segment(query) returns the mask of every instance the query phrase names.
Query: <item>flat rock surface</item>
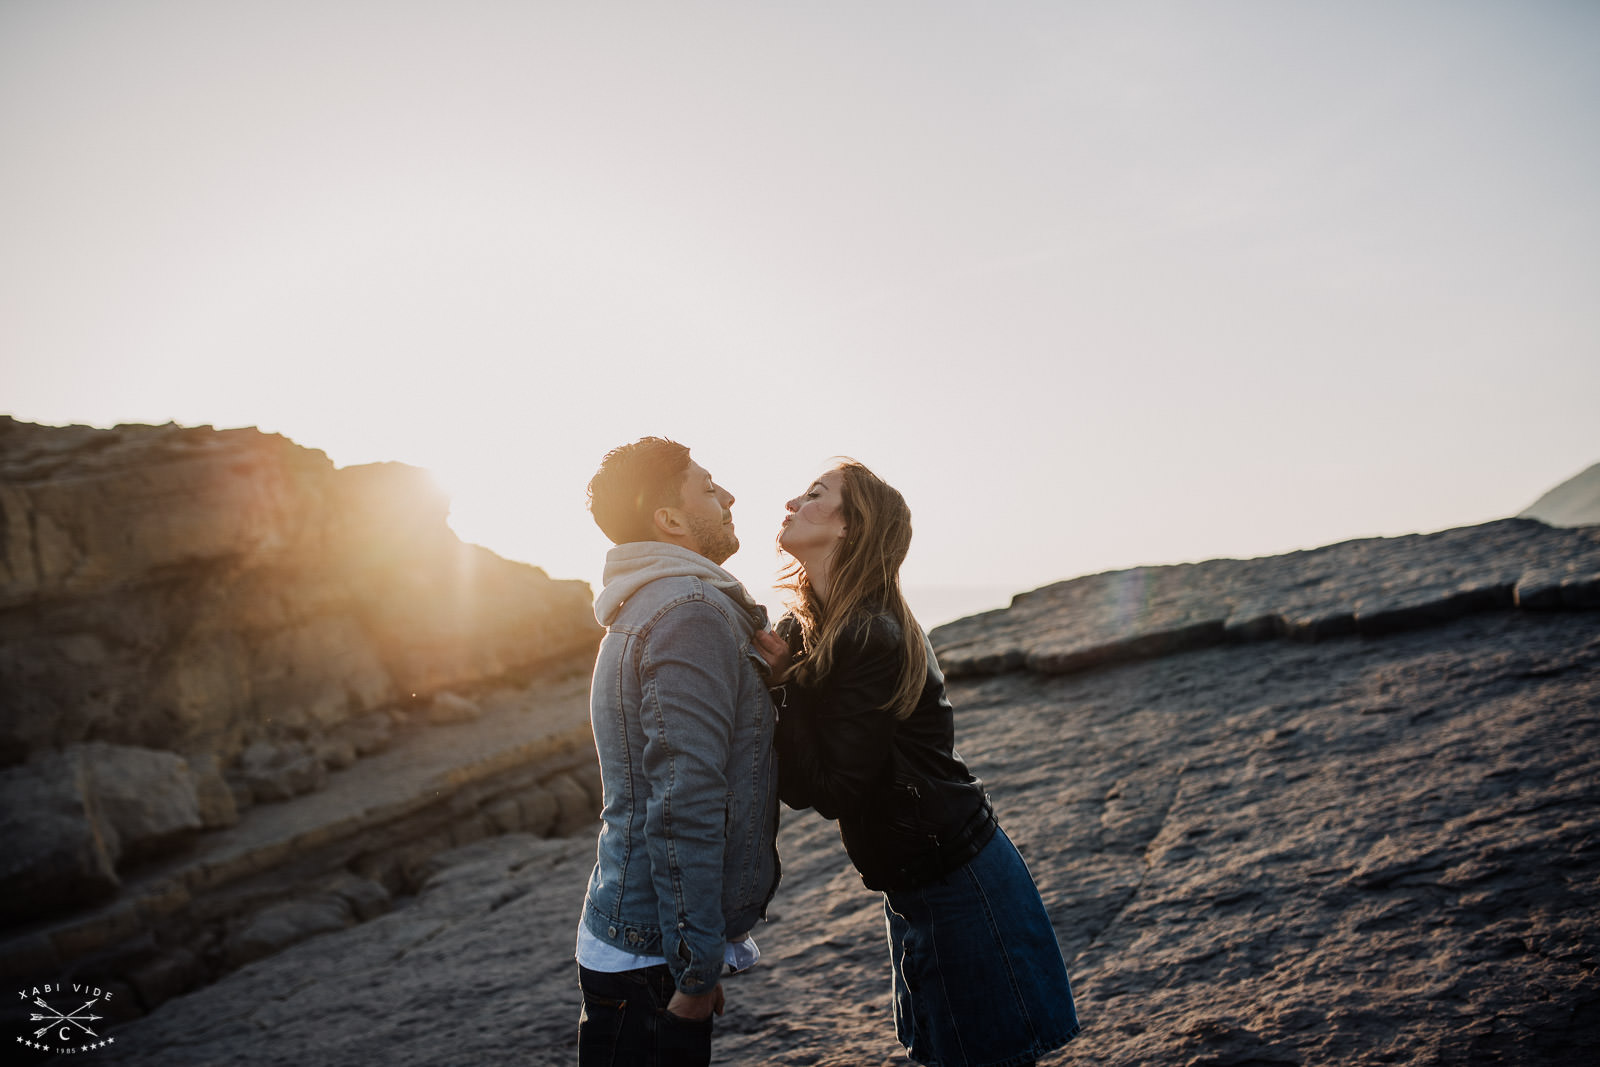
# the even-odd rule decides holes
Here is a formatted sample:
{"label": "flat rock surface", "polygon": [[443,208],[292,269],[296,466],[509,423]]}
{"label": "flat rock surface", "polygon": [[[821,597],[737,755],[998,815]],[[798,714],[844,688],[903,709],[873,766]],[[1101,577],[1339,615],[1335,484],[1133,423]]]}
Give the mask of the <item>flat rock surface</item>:
{"label": "flat rock surface", "polygon": [[488,702],[489,708],[474,722],[427,727],[404,734],[392,747],[329,776],[327,787],[284,803],[252,807],[237,826],[205,837],[199,859],[213,863],[226,862],[246,853],[294,842],[309,829],[379,820],[409,807],[426,803],[468,781],[517,765],[536,751],[588,727],[588,678],[572,673],[507,695],[515,699]]}
{"label": "flat rock surface", "polygon": [[[1408,632],[1221,645],[1069,674],[1011,673],[954,682],[959,744],[1036,875],[1073,978],[1085,1032],[1050,1064],[1586,1064],[1600,1045],[1600,936],[1593,903],[1600,898],[1600,613],[1488,611]],[[573,1063],[577,1006],[572,940],[594,842],[506,835],[445,855],[416,897],[368,923],[302,943],[118,1028],[99,1062],[158,1067],[327,1063],[394,1066]],[[790,811],[781,831],[785,881],[758,936],[765,955],[753,971],[727,980],[728,1012],[719,1023],[714,1063],[873,1067],[906,1062],[893,1038],[880,898],[860,886],[829,822]]]}
{"label": "flat rock surface", "polygon": [[952,677],[1017,669],[1064,673],[1211,645],[1275,639],[1316,640],[1353,633],[1376,635],[1440,622],[1479,611],[1518,607],[1541,610],[1600,606],[1600,526],[1560,530],[1529,519],[1507,519],[1479,526],[1402,537],[1362,539],[1271,557],[1140,568],[1088,575],[1018,595],[1009,607],[937,627],[931,635],[944,669]]}

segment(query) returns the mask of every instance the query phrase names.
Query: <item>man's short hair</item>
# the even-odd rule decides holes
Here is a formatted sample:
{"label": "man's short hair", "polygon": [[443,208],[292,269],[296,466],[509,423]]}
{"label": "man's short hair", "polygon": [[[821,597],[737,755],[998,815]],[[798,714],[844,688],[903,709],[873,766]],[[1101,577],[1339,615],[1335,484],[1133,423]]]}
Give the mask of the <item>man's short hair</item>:
{"label": "man's short hair", "polygon": [[680,506],[682,482],[690,462],[689,448],[665,438],[645,437],[636,442],[615,448],[605,455],[600,467],[587,486],[588,507],[596,523],[615,545],[655,539],[654,512],[662,506]]}

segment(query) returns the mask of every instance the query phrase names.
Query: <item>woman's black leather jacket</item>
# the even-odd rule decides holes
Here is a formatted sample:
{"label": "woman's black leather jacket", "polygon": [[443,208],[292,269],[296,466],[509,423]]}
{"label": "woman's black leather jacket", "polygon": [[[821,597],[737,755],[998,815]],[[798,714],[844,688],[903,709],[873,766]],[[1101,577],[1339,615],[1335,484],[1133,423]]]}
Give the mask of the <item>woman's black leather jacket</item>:
{"label": "woman's black leather jacket", "polygon": [[[777,730],[780,795],[792,808],[812,807],[825,818],[838,820],[845,848],[869,889],[898,890],[929,883],[967,863],[991,838],[997,823],[981,782],[971,774],[954,749],[953,711],[930,643],[927,678],[914,711],[905,720],[882,708],[896,689],[902,663],[901,628],[891,614],[879,613],[864,616],[842,635],[830,673],[814,687],[789,682],[772,690],[779,708]],[[801,652],[798,622],[788,615],[775,628],[797,657]]]}

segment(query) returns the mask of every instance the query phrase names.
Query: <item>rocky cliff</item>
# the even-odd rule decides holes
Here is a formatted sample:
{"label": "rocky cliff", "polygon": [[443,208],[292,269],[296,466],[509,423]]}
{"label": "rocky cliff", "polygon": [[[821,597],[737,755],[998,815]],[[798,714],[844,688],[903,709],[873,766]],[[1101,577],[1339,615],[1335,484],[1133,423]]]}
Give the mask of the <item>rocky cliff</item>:
{"label": "rocky cliff", "polygon": [[[1600,1041],[1600,922],[1600,528],[1556,530],[1525,520],[1423,536],[1362,541],[1287,556],[1098,574],[1018,597],[1012,608],[939,628],[933,639],[950,671],[959,745],[1036,875],[1075,985],[1084,1034],[1049,1063],[1235,1065],[1590,1064]],[[509,1053],[529,1065],[573,1062],[577,1004],[571,939],[594,849],[589,834],[547,840],[514,832],[433,857],[409,900],[370,921],[306,940],[112,1031],[118,1063],[153,1067],[318,1062],[395,1067],[490,1063]],[[809,812],[786,812],[780,836],[784,882],[757,937],[764,955],[753,971],[726,980],[728,1011],[717,1023],[715,1063],[855,1067],[904,1063],[892,1033],[881,898],[860,886],[830,825]]]}
{"label": "rocky cliff", "polygon": [[0,866],[0,911],[7,925],[92,904],[114,896],[128,867],[183,848],[204,831],[231,826],[250,805],[312,792],[330,773],[380,749],[398,727],[478,714],[470,695],[488,686],[524,682],[545,668],[588,659],[598,636],[586,583],[560,580],[459,541],[446,525],[448,503],[422,471],[394,463],[336,469],[324,454],[252,429],[165,426],[47,427],[0,417],[0,812],[8,847]]}
{"label": "rocky cliff", "polygon": [[1557,526],[1576,526],[1600,524],[1600,463],[1597,463],[1545,493],[1518,516],[1535,519]]}

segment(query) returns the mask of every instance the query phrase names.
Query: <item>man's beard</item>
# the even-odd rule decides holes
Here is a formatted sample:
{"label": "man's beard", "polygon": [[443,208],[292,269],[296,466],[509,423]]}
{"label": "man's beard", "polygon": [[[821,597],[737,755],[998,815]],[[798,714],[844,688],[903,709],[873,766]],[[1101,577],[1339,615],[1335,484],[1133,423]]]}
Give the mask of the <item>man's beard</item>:
{"label": "man's beard", "polygon": [[715,564],[720,565],[740,548],[738,538],[726,521],[718,522],[700,520],[690,522],[690,532],[695,544],[695,550]]}

